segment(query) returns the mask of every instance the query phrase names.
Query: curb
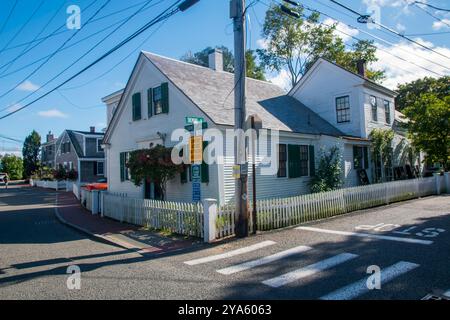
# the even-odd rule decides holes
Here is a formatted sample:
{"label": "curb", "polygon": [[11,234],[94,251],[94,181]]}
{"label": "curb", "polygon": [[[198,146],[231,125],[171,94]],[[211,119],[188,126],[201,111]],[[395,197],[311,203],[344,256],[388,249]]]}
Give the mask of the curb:
{"label": "curb", "polygon": [[111,244],[120,247],[124,249],[135,251],[137,252],[141,250],[141,249],[128,243],[118,240],[114,239],[110,236],[105,236],[100,234],[94,233],[82,227],[69,222],[62,217],[59,212],[58,207],[58,194],[56,194],[55,205],[55,215],[60,222],[74,229],[86,234],[91,237],[95,238],[100,241],[107,244]]}

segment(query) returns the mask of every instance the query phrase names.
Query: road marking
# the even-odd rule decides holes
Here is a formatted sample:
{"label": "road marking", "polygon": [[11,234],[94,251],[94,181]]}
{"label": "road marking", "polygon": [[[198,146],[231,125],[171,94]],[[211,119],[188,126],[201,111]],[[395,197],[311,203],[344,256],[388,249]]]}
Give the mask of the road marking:
{"label": "road marking", "polygon": [[394,241],[410,243],[418,244],[429,245],[433,244],[433,241],[429,240],[424,240],[412,238],[408,238],[391,236],[379,235],[367,233],[361,233],[342,231],[324,229],[309,227],[298,227],[295,229],[316,232],[348,236],[363,237],[377,239]]}
{"label": "road marking", "polygon": [[258,259],[247,262],[240,264],[217,270],[217,272],[225,275],[229,275],[255,267],[263,265],[285,258],[299,253],[305,252],[313,248],[306,246],[298,246],[293,248],[271,255]]}
{"label": "road marking", "polygon": [[[354,283],[337,290],[324,296],[319,299],[323,300],[349,300],[359,296],[370,291],[367,287],[367,278],[364,278]],[[420,266],[419,265],[411,262],[400,261],[400,262],[381,270],[381,283],[383,284],[392,280],[399,276],[408,272]]]}
{"label": "road marking", "polygon": [[209,262],[227,258],[238,255],[246,253],[272,245],[276,244],[276,242],[272,241],[264,241],[259,243],[231,251],[221,254],[214,255],[206,257],[188,261],[184,262],[186,264],[191,265],[195,265]]}
{"label": "road marking", "polygon": [[450,298],[450,290],[449,290],[447,291],[443,294],[443,295]]}
{"label": "road marking", "polygon": [[272,287],[277,288],[292,282],[315,274],[343,263],[349,260],[356,258],[358,255],[353,254],[349,253],[343,253],[327,259],[326,259],[299,269],[293,271],[280,276],[272,278],[268,280],[263,281],[262,283]]}

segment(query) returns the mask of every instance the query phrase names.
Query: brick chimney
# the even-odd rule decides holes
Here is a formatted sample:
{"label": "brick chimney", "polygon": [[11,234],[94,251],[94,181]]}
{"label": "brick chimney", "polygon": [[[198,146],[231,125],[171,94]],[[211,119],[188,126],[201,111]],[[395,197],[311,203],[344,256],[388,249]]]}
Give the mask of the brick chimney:
{"label": "brick chimney", "polygon": [[357,68],[358,74],[362,76],[362,77],[366,77],[366,61],[362,59],[361,59],[357,61]]}
{"label": "brick chimney", "polygon": [[90,129],[90,133],[95,133],[95,126],[91,126]]}
{"label": "brick chimney", "polygon": [[52,132],[50,130],[46,136],[46,142],[50,142],[54,140],[54,136]]}
{"label": "brick chimney", "polygon": [[210,68],[217,71],[223,71],[223,54],[221,50],[217,49],[214,49],[210,51],[208,57],[208,64],[209,68]]}

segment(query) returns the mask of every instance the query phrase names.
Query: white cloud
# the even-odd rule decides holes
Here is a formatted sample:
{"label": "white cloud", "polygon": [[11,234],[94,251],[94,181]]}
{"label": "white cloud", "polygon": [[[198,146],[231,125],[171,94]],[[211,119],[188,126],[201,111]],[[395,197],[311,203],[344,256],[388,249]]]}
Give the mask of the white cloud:
{"label": "white cloud", "polygon": [[291,88],[291,82],[289,74],[286,70],[282,69],[279,73],[273,76],[267,76],[267,80],[278,86],[287,91]]}
{"label": "white cloud", "polygon": [[435,30],[439,30],[443,28],[450,28],[450,19],[443,18],[442,21],[437,21],[433,22],[432,28]]}
{"label": "white cloud", "polygon": [[344,43],[352,39],[351,36],[356,36],[360,33],[357,29],[351,28],[345,24],[330,18],[328,18],[323,21],[324,24],[330,26],[337,23],[336,28],[335,35],[343,39]]}
{"label": "white cloud", "polygon": [[406,28],[403,24],[399,23],[397,23],[396,26],[397,31],[401,33],[403,33],[406,29]]}
{"label": "white cloud", "polygon": [[16,111],[22,107],[22,105],[18,103],[12,105],[10,105],[6,111],[10,113],[11,112],[12,112]]}
{"label": "white cloud", "polygon": [[262,38],[261,38],[256,41],[256,42],[258,46],[262,49],[267,49],[268,45],[267,44],[267,40]]}
{"label": "white cloud", "polygon": [[18,90],[25,91],[35,91],[39,89],[41,87],[37,85],[28,80],[26,80],[17,87]]}
{"label": "white cloud", "polygon": [[49,109],[51,110],[39,111],[38,114],[39,116],[49,118],[68,118],[68,115],[64,113],[57,109]]}
{"label": "white cloud", "polygon": [[[433,77],[440,77],[436,74],[446,75],[450,75],[450,71],[446,68],[435,64],[436,63],[446,66],[450,65],[449,60],[438,54],[432,52],[408,42],[401,42],[391,46],[385,46],[378,44],[379,47],[385,51],[377,50],[376,54],[379,60],[370,67],[377,69],[385,69],[386,78],[382,84],[392,89],[396,88],[398,84],[412,81],[426,76]],[[430,43],[434,50],[446,56],[450,56],[450,49],[445,47],[437,47]],[[387,53],[387,52],[403,58],[408,61],[415,63],[417,65],[401,60]],[[416,65],[421,66],[434,72],[428,71]],[[426,60],[420,57],[426,58]]]}

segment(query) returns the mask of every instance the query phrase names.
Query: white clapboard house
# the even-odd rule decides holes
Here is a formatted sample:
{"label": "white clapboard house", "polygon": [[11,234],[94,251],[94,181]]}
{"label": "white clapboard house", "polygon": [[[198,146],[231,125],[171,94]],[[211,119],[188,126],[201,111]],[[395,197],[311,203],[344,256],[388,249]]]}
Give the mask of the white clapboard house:
{"label": "white clapboard house", "polygon": [[[309,193],[309,182],[317,165],[320,152],[336,145],[341,148],[344,186],[355,186],[361,183],[357,173],[364,169],[371,183],[374,170],[369,149],[370,143],[368,136],[373,127],[395,128],[397,123],[394,105],[395,92],[365,78],[361,64],[361,74],[352,73],[324,59],[319,59],[295,87],[288,94],[272,83],[248,78],[246,105],[248,115],[256,115],[261,119],[263,128],[280,130],[280,141],[278,149],[279,172],[272,175],[261,175],[257,157],[257,198],[283,197]],[[108,95],[102,100],[107,106],[108,127],[103,141],[106,155],[108,185],[110,191],[124,193],[131,197],[146,198],[158,198],[159,193],[150,182],[136,188],[131,181],[125,164],[128,152],[161,144],[169,147],[177,144],[170,139],[172,131],[185,126],[186,117],[202,117],[207,123],[208,128],[215,128],[222,131],[233,128],[234,122],[233,98],[234,74],[223,71],[221,51],[214,50],[209,57],[209,68],[191,64],[146,52],[141,52],[126,86],[123,90]],[[202,165],[201,198],[217,198],[220,203],[231,202],[234,196],[233,157],[224,157],[224,164]],[[189,174],[185,172],[167,184],[166,200],[192,202],[192,184]],[[409,161],[400,155],[393,160],[392,166],[403,166]],[[404,143],[405,138],[398,133],[396,141]],[[228,140],[225,148],[232,148]],[[248,195],[253,196],[250,186]],[[252,185],[251,174],[248,186]]]}

